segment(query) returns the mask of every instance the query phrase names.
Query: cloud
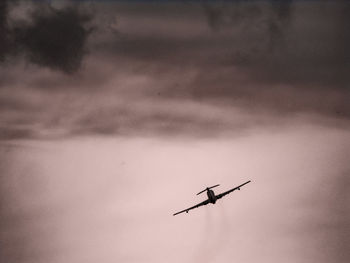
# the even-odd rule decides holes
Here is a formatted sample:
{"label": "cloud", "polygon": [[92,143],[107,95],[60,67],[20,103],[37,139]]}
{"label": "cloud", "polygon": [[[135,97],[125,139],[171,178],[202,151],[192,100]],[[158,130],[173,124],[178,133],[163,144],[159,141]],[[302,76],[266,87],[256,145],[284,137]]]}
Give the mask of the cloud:
{"label": "cloud", "polygon": [[47,14],[37,11],[33,15],[34,24],[21,27],[15,29],[16,39],[21,47],[27,52],[28,57],[31,62],[54,69],[69,73],[75,72],[80,67],[85,51],[85,43],[90,31],[85,29],[83,25],[85,23],[89,20],[88,16],[81,15],[76,9],[68,8],[63,10],[52,10]]}
{"label": "cloud", "polygon": [[0,4],[0,62],[4,60],[6,55],[10,48],[9,35],[9,31],[7,23],[8,5],[7,1],[1,1]]}
{"label": "cloud", "polygon": [[[316,121],[326,125],[346,127],[350,114],[347,63],[349,35],[346,29],[348,9],[342,1],[336,3],[293,1],[284,2],[274,1],[264,2],[248,2],[196,4],[174,3],[153,5],[141,4],[136,5],[111,2],[95,5],[91,16],[77,5],[55,8],[45,5],[41,12],[36,5],[25,9],[27,16],[20,24],[18,12],[10,15],[9,23],[2,23],[17,43],[17,56],[6,54],[8,60],[13,61],[0,69],[1,101],[7,102],[2,105],[3,126],[8,130],[28,129],[39,137],[44,134],[67,135],[91,134],[106,135],[167,135],[212,136],[230,133],[235,135],[254,127],[290,123],[297,121]],[[23,55],[31,61],[30,65],[13,60]],[[66,34],[55,34],[60,30]],[[90,26],[94,27],[93,31],[88,31]],[[80,66],[84,58],[84,67]]]}
{"label": "cloud", "polygon": [[[5,59],[14,59],[9,56],[22,55],[31,62],[38,65],[67,73],[72,73],[78,70],[87,51],[86,46],[87,39],[91,32],[91,28],[88,27],[88,23],[92,18],[91,14],[84,12],[75,5],[64,6],[62,9],[56,9],[45,3],[32,3],[32,8],[22,11],[29,13],[28,17],[25,19],[9,15],[10,7],[6,1],[0,5],[0,35],[3,40],[0,49],[0,58]],[[24,8],[20,6],[11,9]]]}
{"label": "cloud", "polygon": [[0,136],[1,140],[5,140],[22,139],[27,139],[34,138],[35,133],[29,129],[27,128],[12,128],[0,127]]}
{"label": "cloud", "polygon": [[[203,65],[214,68],[226,66],[230,66],[250,75],[251,79],[258,83],[302,85],[311,86],[327,86],[331,85],[336,88],[344,88],[349,81],[346,71],[347,65],[348,49],[344,48],[349,39],[349,35],[345,27],[347,16],[347,8],[345,2],[337,1],[331,4],[326,2],[274,1],[260,2],[213,3],[208,3],[203,6],[193,5],[187,11],[187,26],[181,27],[182,22],[164,7],[163,12],[157,12],[146,9],[135,16],[137,7],[117,12],[116,24],[119,34],[114,37],[99,38],[99,49],[115,58],[121,57],[139,61],[147,60],[153,64],[160,63],[160,67],[171,64],[185,67],[191,65],[199,68]],[[213,30],[209,31],[200,26],[200,20],[203,25],[207,24]]]}
{"label": "cloud", "polygon": [[[348,19],[349,9],[347,4],[343,1],[327,2],[279,1],[269,1],[267,2],[253,2],[248,4],[240,2],[227,3],[222,6],[214,5],[207,7],[210,11],[208,17],[208,25],[215,24],[215,30],[234,37],[235,42],[232,46],[230,58],[227,63],[244,69],[258,82],[274,84],[278,83],[295,85],[304,84],[311,86],[331,86],[339,88],[346,88],[350,78],[345,72],[348,65],[349,49],[344,47],[345,43],[349,43],[350,35],[344,27]],[[211,12],[217,14],[213,22]]]}

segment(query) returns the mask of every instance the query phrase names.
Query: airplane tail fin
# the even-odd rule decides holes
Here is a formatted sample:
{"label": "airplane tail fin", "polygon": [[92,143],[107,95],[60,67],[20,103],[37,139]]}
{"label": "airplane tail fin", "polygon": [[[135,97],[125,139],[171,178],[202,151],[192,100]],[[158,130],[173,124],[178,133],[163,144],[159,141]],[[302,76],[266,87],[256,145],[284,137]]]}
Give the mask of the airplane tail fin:
{"label": "airplane tail fin", "polygon": [[212,188],[219,186],[219,184],[215,185],[210,187],[208,187],[197,194],[198,195]]}

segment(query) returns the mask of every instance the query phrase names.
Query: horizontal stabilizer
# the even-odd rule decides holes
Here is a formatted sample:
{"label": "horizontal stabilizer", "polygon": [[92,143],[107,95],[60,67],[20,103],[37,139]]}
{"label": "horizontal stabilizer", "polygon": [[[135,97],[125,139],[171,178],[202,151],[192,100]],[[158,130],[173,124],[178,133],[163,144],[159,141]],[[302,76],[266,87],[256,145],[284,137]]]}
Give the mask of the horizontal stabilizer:
{"label": "horizontal stabilizer", "polygon": [[219,186],[219,184],[215,185],[211,187],[208,187],[197,194],[198,195],[212,188]]}

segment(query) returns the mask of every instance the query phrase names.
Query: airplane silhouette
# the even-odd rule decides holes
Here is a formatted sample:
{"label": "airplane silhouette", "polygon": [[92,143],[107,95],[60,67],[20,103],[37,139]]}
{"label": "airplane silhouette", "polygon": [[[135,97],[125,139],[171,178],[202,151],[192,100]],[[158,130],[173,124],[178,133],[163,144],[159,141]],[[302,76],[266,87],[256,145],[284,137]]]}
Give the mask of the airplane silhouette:
{"label": "airplane silhouette", "polygon": [[204,192],[204,191],[208,191],[207,192],[208,199],[196,205],[178,212],[172,215],[174,216],[181,213],[186,212],[187,214],[189,210],[200,207],[201,206],[206,205],[209,203],[215,204],[217,200],[230,193],[236,190],[240,190],[241,187],[251,182],[250,180],[238,186],[220,194],[216,195],[215,194],[213,190],[210,190],[213,188],[219,186],[219,184],[215,185],[211,187],[208,187],[202,191],[197,194],[198,195]]}

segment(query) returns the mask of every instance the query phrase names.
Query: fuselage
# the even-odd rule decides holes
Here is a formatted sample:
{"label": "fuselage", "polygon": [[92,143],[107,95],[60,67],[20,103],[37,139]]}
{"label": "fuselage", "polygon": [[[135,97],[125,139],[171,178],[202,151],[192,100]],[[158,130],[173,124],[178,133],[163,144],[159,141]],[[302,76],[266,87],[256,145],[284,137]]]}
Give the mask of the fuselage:
{"label": "fuselage", "polygon": [[215,203],[217,199],[213,190],[207,189],[207,195],[210,202],[211,203],[215,204]]}

